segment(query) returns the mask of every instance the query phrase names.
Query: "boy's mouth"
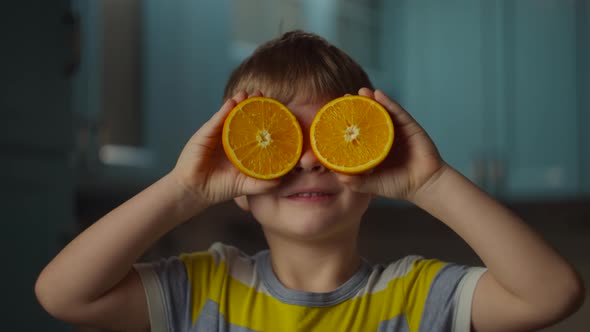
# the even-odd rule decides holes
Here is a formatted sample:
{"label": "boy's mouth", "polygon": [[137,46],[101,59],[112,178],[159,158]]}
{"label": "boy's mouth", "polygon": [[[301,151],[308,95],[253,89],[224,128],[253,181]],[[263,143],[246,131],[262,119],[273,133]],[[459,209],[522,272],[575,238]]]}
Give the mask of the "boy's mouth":
{"label": "boy's mouth", "polygon": [[301,189],[295,190],[287,195],[286,194],[286,198],[297,201],[312,202],[318,202],[327,201],[332,199],[336,196],[336,192],[318,188],[307,188],[305,189]]}
{"label": "boy's mouth", "polygon": [[329,202],[333,200],[335,196],[335,193],[317,192],[300,192],[287,196],[287,200],[288,199],[292,201],[312,203],[320,203]]}
{"label": "boy's mouth", "polygon": [[287,197],[294,197],[296,198],[301,197],[305,198],[310,197],[316,197],[329,196],[334,194],[323,192],[302,192],[300,193],[296,193],[289,196]]}

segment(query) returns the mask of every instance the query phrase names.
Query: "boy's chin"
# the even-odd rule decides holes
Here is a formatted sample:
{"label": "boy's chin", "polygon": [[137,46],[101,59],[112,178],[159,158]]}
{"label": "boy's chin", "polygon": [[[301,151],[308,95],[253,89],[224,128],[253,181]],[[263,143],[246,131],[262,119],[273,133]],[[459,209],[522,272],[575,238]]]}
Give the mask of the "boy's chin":
{"label": "boy's chin", "polygon": [[340,222],[325,222],[311,221],[307,222],[300,220],[296,224],[278,225],[266,225],[262,224],[262,228],[267,238],[272,237],[287,239],[304,242],[310,242],[325,241],[334,238],[340,238],[344,236],[356,236],[358,229],[358,225],[354,225],[350,223],[347,225]]}

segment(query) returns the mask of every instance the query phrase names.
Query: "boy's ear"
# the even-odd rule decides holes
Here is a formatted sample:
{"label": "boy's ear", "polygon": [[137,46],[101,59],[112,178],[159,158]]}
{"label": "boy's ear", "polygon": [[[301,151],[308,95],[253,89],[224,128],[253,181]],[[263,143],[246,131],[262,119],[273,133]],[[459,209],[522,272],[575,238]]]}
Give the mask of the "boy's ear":
{"label": "boy's ear", "polygon": [[249,210],[250,212],[249,205],[249,204],[246,196],[240,196],[234,198],[235,203],[243,210],[248,212]]}

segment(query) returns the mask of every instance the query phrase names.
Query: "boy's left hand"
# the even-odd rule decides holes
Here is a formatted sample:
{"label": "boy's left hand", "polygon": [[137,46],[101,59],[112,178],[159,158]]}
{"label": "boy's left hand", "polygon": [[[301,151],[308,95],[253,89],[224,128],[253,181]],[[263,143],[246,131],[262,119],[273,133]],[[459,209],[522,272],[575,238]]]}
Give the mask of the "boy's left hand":
{"label": "boy's left hand", "polygon": [[416,194],[424,185],[438,176],[447,165],[442,159],[435,145],[424,129],[419,125],[413,117],[398,104],[379,90],[373,91],[367,88],[361,88],[358,94],[374,99],[387,109],[393,120],[395,135],[393,146],[387,158],[378,166],[370,172],[359,175],[350,175],[338,174],[339,180],[347,185],[354,191],[373,194],[394,199],[413,201]]}

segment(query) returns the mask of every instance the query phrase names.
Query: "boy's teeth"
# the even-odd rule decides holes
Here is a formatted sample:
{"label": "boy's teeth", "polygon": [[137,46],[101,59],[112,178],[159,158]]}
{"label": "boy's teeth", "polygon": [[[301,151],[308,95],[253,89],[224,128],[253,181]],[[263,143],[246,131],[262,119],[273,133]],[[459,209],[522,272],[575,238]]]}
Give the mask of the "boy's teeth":
{"label": "boy's teeth", "polygon": [[327,195],[325,193],[313,192],[311,193],[298,193],[294,196],[299,197],[315,197]]}

